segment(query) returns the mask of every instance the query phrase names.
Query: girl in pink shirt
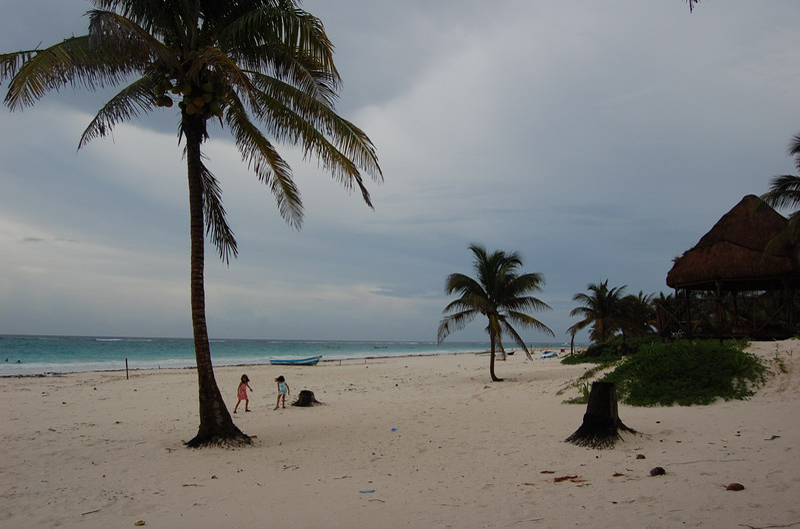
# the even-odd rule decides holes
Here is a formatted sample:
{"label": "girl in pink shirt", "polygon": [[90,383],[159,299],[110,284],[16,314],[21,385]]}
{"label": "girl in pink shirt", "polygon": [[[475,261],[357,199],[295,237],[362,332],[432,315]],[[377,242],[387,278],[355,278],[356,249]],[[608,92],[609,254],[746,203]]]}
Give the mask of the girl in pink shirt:
{"label": "girl in pink shirt", "polygon": [[241,381],[238,387],[238,400],[236,405],[232,413],[237,413],[238,406],[244,399],[245,403],[245,412],[249,412],[249,401],[248,397],[247,390],[253,391],[249,384],[249,379],[247,375],[243,374],[241,378]]}

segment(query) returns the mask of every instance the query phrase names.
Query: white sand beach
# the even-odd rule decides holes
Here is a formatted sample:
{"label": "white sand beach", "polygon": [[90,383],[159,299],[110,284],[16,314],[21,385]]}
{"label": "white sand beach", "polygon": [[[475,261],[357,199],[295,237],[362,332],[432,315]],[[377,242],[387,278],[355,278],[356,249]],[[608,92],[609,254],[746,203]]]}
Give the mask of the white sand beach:
{"label": "white sand beach", "polygon": [[[0,379],[3,455],[0,464],[0,527],[133,527],[138,520],[153,528],[210,527],[549,527],[787,527],[800,524],[800,341],[754,344],[751,350],[769,359],[778,354],[789,371],[783,374],[772,364],[775,374],[754,398],[699,407],[635,408],[620,404],[620,418],[642,435],[628,435],[612,450],[590,450],[562,442],[580,426],[586,406],[562,404],[576,389],[558,394],[588,368],[516,355],[496,367],[502,383],[489,382],[488,357],[469,354],[330,362],[313,367],[258,366],[216,369],[218,382],[232,410],[241,373],[248,373],[253,390],[250,413],[235,414],[236,425],[255,438],[252,448],[187,450],[181,443],[196,434],[197,396],[193,369],[137,371],[126,381],[124,372],[96,372],[57,376]],[[300,389],[311,389],[325,406],[273,410],[276,394],[274,378],[283,373],[292,390],[291,401]],[[745,485],[742,491],[725,490],[732,481]],[[649,471],[660,465],[667,473],[653,478]]]}

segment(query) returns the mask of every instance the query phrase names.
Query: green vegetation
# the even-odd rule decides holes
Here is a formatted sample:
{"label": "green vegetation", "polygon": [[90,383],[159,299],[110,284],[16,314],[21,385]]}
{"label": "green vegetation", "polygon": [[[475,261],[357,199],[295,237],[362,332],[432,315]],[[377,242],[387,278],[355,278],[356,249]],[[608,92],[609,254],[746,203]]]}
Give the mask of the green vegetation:
{"label": "green vegetation", "polygon": [[[588,369],[580,376],[574,384],[574,387],[580,391],[581,395],[564,401],[565,404],[587,404],[588,402],[591,388],[591,384],[590,380],[599,372],[612,366],[614,363],[603,363]],[[559,394],[564,391],[563,389]]]}
{"label": "green vegetation", "polygon": [[[773,354],[772,361],[775,365],[781,374],[788,374],[790,370],[781,354],[778,345],[776,344],[774,353]],[[792,351],[785,351],[786,355],[790,357],[792,356]]]}
{"label": "green vegetation", "polygon": [[768,370],[758,357],[744,351],[746,342],[692,341],[683,340],[665,344],[655,343],[644,346],[634,355],[628,357],[612,372],[604,376],[601,380],[616,383],[618,396],[622,402],[636,406],[707,405],[719,398],[727,400],[745,399],[754,394],[753,389],[764,383]]}
{"label": "green vegetation", "polygon": [[584,363],[609,364],[620,360],[625,357],[635,354],[643,346],[652,343],[658,339],[655,335],[650,336],[636,337],[624,340],[620,337],[614,338],[610,342],[595,344],[591,346],[584,351],[565,357],[561,363],[574,365]]}
{"label": "green vegetation", "polygon": [[653,302],[653,295],[640,291],[638,295],[625,295],[626,284],[620,287],[609,287],[608,280],[587,285],[587,293],[576,293],[572,299],[580,304],[570,312],[570,316],[577,316],[583,318],[567,330],[574,340],[576,333],[589,326],[590,330],[589,338],[596,344],[605,344],[620,336],[624,338],[653,335],[656,315]]}

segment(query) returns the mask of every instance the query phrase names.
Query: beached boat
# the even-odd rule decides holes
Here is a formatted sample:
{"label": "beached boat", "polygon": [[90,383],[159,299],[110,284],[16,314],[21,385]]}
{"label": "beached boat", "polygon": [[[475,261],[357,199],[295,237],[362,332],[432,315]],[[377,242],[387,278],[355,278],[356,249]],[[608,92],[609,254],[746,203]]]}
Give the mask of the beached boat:
{"label": "beached boat", "polygon": [[553,351],[545,351],[541,354],[540,358],[545,359],[550,358],[554,358],[558,357],[558,353],[557,353]]}
{"label": "beached boat", "polygon": [[269,364],[276,365],[288,365],[309,366],[318,364],[322,356],[314,356],[312,357],[301,358],[297,358],[289,359],[291,358],[279,359],[271,359]]}

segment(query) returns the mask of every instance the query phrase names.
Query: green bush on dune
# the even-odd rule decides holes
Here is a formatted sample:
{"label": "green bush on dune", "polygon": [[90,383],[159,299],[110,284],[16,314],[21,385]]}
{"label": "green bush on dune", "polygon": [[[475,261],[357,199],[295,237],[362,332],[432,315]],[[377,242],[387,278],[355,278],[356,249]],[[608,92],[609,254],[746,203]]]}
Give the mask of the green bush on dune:
{"label": "green bush on dune", "polygon": [[629,356],[612,372],[604,376],[601,380],[615,383],[619,400],[633,406],[703,405],[712,403],[719,398],[726,400],[745,399],[754,394],[754,389],[766,382],[767,368],[758,357],[745,351],[747,342],[695,341],[682,340],[670,343],[653,343],[642,346],[634,355]]}
{"label": "green bush on dune", "polygon": [[618,361],[623,358],[635,354],[645,345],[650,344],[659,339],[654,336],[647,336],[645,337],[630,337],[624,340],[620,337],[617,337],[608,342],[600,344],[593,344],[584,351],[567,356],[561,362],[567,364],[593,363],[600,364],[607,364]]}

